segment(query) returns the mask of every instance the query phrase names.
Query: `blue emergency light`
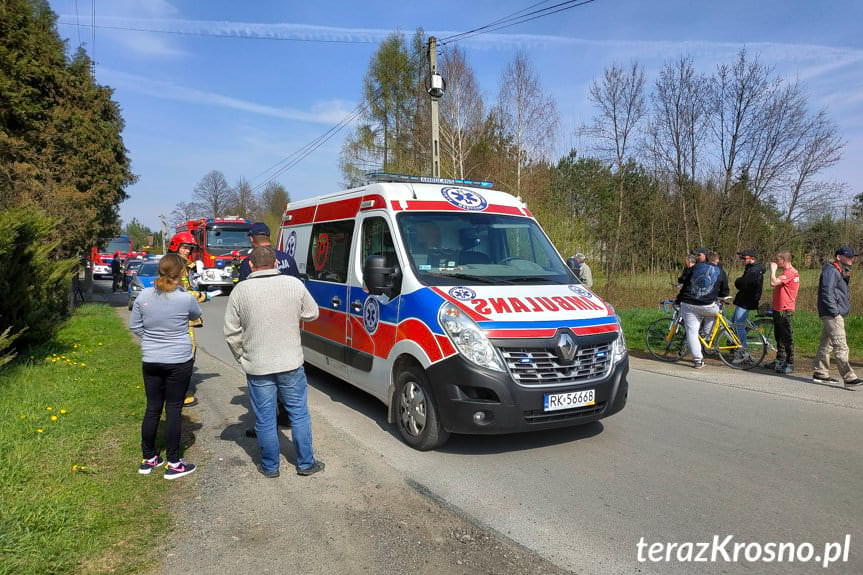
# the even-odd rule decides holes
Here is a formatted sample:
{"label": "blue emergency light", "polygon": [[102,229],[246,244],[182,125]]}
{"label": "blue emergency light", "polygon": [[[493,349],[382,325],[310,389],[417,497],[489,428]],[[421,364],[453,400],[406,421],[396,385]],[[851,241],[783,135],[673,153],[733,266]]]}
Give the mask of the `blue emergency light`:
{"label": "blue emergency light", "polygon": [[460,185],[490,189],[494,186],[492,181],[478,181],[462,179],[440,178],[381,172],[368,172],[365,177],[371,182],[398,182],[447,185]]}

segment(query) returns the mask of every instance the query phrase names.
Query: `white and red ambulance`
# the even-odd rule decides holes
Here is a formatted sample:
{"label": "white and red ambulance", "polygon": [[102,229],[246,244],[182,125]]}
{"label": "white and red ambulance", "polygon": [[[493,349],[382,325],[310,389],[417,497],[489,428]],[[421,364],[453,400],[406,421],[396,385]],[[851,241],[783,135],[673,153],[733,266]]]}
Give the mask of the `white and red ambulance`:
{"label": "white and red ambulance", "polygon": [[578,282],[522,200],[492,189],[490,183],[374,173],[368,185],[338,193],[290,203],[285,210],[277,246],[295,257],[308,289],[320,307],[319,319],[303,324],[302,339],[306,361],[360,388],[384,402],[404,441],[420,451],[440,447],[452,433],[489,434],[539,430],[584,424],[612,415],[626,406],[628,361],[624,337],[613,308]]}

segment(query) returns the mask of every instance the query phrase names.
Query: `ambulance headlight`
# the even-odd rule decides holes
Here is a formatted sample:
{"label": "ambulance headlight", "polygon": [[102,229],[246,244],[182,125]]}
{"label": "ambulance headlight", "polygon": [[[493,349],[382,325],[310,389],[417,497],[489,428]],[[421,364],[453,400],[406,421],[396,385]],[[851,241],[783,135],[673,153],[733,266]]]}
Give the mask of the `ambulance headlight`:
{"label": "ambulance headlight", "polygon": [[482,367],[498,371],[505,371],[503,363],[497,351],[477,324],[457,307],[450,303],[445,303],[439,311],[439,322],[458,350],[466,359]]}
{"label": "ambulance headlight", "polygon": [[622,360],[626,356],[627,352],[626,342],[622,326],[618,321],[619,336],[613,343],[613,361],[616,362]]}

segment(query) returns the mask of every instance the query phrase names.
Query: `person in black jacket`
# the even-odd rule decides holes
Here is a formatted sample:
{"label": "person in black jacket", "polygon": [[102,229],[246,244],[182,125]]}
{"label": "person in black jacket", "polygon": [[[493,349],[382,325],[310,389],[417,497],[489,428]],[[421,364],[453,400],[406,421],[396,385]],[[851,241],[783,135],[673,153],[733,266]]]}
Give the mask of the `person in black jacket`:
{"label": "person in black jacket", "polygon": [[834,261],[826,263],[822,269],[819,284],[817,308],[822,325],[821,340],[814,364],[813,381],[817,383],[839,383],[829,375],[831,351],[835,352],[837,366],[846,388],[856,388],[863,384],[863,380],[857,377],[849,362],[849,349],[847,343],[843,316],[850,314],[849,280],[855,254],[850,247],[842,247],[836,250]]}
{"label": "person in black jacket", "polygon": [[[757,254],[751,250],[744,250],[736,254],[744,264],[744,274],[735,280],[735,286],[738,291],[733,301],[735,307],[732,317],[732,322],[739,338],[745,349],[747,345],[745,333],[745,327],[748,316],[750,310],[757,310],[762,293],[765,270],[761,263],[757,262]],[[746,359],[745,351],[737,354],[734,361],[740,363]]]}

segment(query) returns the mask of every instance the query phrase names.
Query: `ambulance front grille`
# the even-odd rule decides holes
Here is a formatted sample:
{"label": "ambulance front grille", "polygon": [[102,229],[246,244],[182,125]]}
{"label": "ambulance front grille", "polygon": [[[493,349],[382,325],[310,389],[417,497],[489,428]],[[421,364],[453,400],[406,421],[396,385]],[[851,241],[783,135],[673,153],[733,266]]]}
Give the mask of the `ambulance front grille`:
{"label": "ambulance front grille", "polygon": [[611,366],[611,343],[605,343],[596,345],[580,346],[572,363],[561,362],[555,353],[545,348],[500,348],[510,374],[518,384],[526,386],[550,386],[577,383],[603,378],[609,373]]}

